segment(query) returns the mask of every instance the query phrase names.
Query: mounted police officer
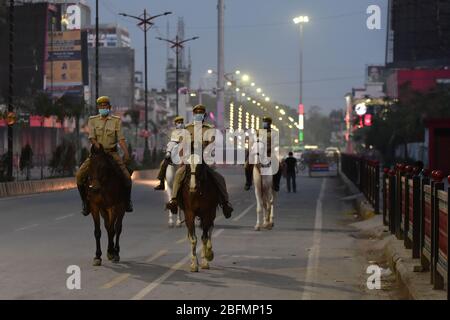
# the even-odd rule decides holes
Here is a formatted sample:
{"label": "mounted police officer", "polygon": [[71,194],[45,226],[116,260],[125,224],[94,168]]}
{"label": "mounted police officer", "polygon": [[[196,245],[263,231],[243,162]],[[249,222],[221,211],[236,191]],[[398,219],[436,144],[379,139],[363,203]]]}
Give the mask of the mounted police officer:
{"label": "mounted police officer", "polygon": [[[202,144],[203,149],[214,141],[214,137],[205,138],[205,133],[210,129],[214,128],[212,125],[205,123],[206,117],[206,108],[202,105],[198,105],[193,108],[194,122],[187,125],[186,129],[189,133],[191,137],[192,147],[195,143],[194,138],[194,132],[197,126],[201,126]],[[221,175],[210,167],[206,165],[206,167],[219,191],[220,195],[219,197],[220,205],[223,209],[223,213],[226,218],[230,218],[233,209],[230,203],[225,181],[222,175]],[[185,176],[186,169],[186,165],[182,165],[177,171],[175,176],[172,199],[167,203],[166,207],[173,212],[176,212],[178,206],[177,199],[177,194],[181,184]]]}
{"label": "mounted police officer", "polygon": [[[266,148],[269,158],[271,155],[271,149],[272,129],[271,131],[272,119],[266,116],[262,119],[263,129],[267,130],[267,148]],[[244,189],[249,190],[252,184],[253,170],[254,164],[250,164],[248,157],[245,164],[245,171],[246,183]],[[275,191],[279,191],[280,182],[282,173],[279,169],[276,174],[273,175],[273,188]]]}
{"label": "mounted police officer", "polygon": [[174,119],[175,129],[171,134],[171,138],[166,147],[166,153],[164,158],[160,165],[160,169],[157,178],[161,183],[154,188],[156,190],[164,190],[165,188],[164,179],[165,181],[166,171],[168,166],[171,162],[171,158],[173,149],[179,144],[181,135],[180,132],[184,127],[184,117],[178,116]]}
{"label": "mounted police officer", "polygon": [[[131,191],[132,183],[130,174],[125,164],[129,162],[130,158],[122,130],[121,119],[117,116],[111,115],[111,106],[109,97],[104,96],[97,98],[97,107],[99,114],[95,116],[91,116],[88,121],[89,133],[89,140],[97,149],[101,144],[105,151],[111,155],[120,168],[123,174],[125,185],[125,198],[126,212],[133,212],[133,207],[131,201]],[[82,214],[86,216],[89,215],[90,211],[87,199],[87,182],[90,160],[88,157],[80,168],[76,176],[77,184],[78,188],[83,204]],[[118,155],[117,144],[119,144],[124,154],[124,160]]]}

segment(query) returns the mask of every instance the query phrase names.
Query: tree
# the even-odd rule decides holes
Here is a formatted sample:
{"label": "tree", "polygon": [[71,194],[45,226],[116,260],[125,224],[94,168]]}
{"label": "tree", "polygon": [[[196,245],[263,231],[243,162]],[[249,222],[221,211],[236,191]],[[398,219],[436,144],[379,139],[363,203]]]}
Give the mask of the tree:
{"label": "tree", "polygon": [[450,89],[438,87],[426,93],[417,92],[411,89],[410,85],[408,83],[400,88],[399,96],[404,97],[395,104],[383,106],[380,111],[374,114],[372,126],[363,128],[356,131],[353,137],[353,141],[365,144],[367,147],[372,146],[381,153],[386,164],[395,162],[395,151],[398,146],[404,145],[404,159],[407,160],[408,150],[408,143],[417,142],[421,142],[424,140],[425,126],[425,120],[429,118],[443,118],[450,117]]}
{"label": "tree", "polygon": [[321,113],[321,108],[318,106],[312,106],[308,111],[306,115],[305,126],[305,131],[304,129],[305,137],[305,143],[309,144],[318,145],[322,147],[327,147],[330,143],[332,128],[330,117],[327,116]]}
{"label": "tree", "polygon": [[137,142],[138,136],[138,131],[140,120],[140,111],[136,109],[130,109],[126,111],[124,115],[127,116],[129,116],[131,119],[131,123],[134,125],[135,129],[135,144],[137,147],[138,141]]}
{"label": "tree", "polygon": [[26,180],[30,180],[30,171],[33,166],[33,152],[31,146],[27,143],[26,146],[22,148],[20,158],[20,169],[22,173],[25,169],[26,171]]}

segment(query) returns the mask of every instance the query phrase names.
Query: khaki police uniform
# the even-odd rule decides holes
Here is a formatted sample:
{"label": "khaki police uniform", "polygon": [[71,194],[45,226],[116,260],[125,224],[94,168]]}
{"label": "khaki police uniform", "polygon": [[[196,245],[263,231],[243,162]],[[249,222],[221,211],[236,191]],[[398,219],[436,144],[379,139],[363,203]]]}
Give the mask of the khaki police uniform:
{"label": "khaki police uniform", "polygon": [[[194,131],[196,136],[201,134],[203,138],[202,141],[202,151],[209,144],[214,141],[214,137],[210,129],[214,129],[214,126],[204,123],[202,124],[201,131],[195,132],[196,128],[200,129],[200,126],[195,127],[194,123],[192,123],[187,125],[185,129],[190,133],[191,137],[191,151],[195,150],[194,149]],[[222,175],[217,172],[208,166],[207,167],[209,172],[213,178],[214,181],[219,190],[221,200],[222,204],[228,202],[229,198],[226,186],[226,182]],[[186,170],[186,165],[181,165],[177,171],[175,176],[173,189],[173,193],[172,197],[176,198],[180,186],[185,176]]]}
{"label": "khaki police uniform", "polygon": [[[182,130],[184,129],[176,129],[172,131],[170,140],[166,147],[166,153],[171,153],[174,147],[174,144],[177,144],[181,142],[182,138]],[[157,178],[157,179],[161,181],[165,179],[166,172],[167,168],[170,163],[169,159],[166,158],[161,161],[159,168],[159,172]]]}
{"label": "khaki police uniform", "polygon": [[[112,156],[121,169],[126,180],[127,186],[131,186],[131,179],[129,171],[117,151],[117,145],[120,140],[124,140],[125,138],[123,134],[120,117],[112,115],[104,118],[100,115],[90,117],[88,122],[89,132],[89,139],[94,139],[103,146],[104,150]],[[76,176],[77,184],[81,185],[85,183],[88,175],[89,164],[91,160],[88,158],[81,166]]]}

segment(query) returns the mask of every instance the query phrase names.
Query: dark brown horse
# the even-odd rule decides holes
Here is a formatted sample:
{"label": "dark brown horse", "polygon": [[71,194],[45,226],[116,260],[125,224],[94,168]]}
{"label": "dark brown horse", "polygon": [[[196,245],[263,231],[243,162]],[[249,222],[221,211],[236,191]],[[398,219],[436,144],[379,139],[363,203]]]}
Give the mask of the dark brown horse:
{"label": "dark brown horse", "polygon": [[198,272],[198,262],[196,250],[197,243],[197,239],[195,231],[195,218],[200,217],[200,226],[203,231],[201,239],[203,244],[201,256],[202,258],[201,269],[209,269],[209,262],[213,260],[214,256],[212,248],[212,234],[216,212],[219,202],[219,191],[213,182],[212,177],[208,175],[208,169],[205,163],[197,164],[192,160],[190,165],[186,165],[186,175],[181,187],[180,193],[181,197],[180,202],[185,214],[185,220],[188,231],[188,237],[191,243],[191,272]]}
{"label": "dark brown horse", "polygon": [[119,262],[120,258],[119,254],[120,250],[119,241],[122,230],[122,222],[125,211],[124,184],[125,186],[123,175],[119,167],[110,155],[104,151],[102,145],[97,149],[94,145],[91,149],[91,153],[89,169],[89,177],[88,198],[90,210],[94,221],[95,229],[94,233],[96,241],[96,251],[93,266],[100,266],[102,261],[101,257],[102,253],[100,240],[101,236],[100,215],[102,216],[108,235],[108,244],[107,257],[114,262]]}

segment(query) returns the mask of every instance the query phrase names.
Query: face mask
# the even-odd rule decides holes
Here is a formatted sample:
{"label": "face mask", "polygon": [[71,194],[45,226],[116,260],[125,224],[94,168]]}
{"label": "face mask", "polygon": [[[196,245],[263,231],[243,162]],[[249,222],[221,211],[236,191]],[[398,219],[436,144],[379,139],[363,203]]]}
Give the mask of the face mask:
{"label": "face mask", "polygon": [[110,114],[110,110],[108,109],[99,109],[99,114],[104,117],[108,116]]}
{"label": "face mask", "polygon": [[204,115],[202,114],[194,114],[194,121],[198,122],[202,122],[204,118]]}
{"label": "face mask", "polygon": [[184,124],[180,123],[182,124],[176,124],[176,129],[180,129],[184,128]]}

